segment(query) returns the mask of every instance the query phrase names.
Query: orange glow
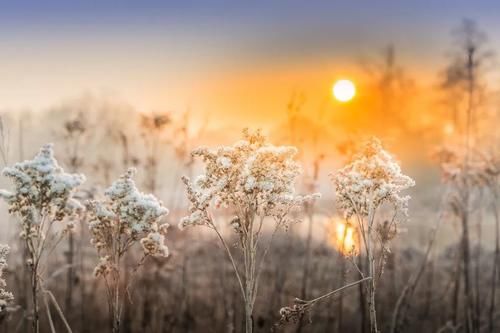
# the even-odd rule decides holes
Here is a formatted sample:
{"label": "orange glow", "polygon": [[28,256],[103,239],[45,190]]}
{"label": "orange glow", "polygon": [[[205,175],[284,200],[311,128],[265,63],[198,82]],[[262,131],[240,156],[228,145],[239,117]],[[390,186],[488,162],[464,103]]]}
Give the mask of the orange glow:
{"label": "orange glow", "polygon": [[443,130],[444,134],[449,136],[453,134],[455,129],[453,125],[454,124],[448,123],[447,122],[444,126]]}
{"label": "orange glow", "polygon": [[340,252],[345,255],[356,255],[359,251],[357,231],[352,225],[351,223],[340,220],[336,220],[328,224],[328,235],[329,243],[335,247]]}

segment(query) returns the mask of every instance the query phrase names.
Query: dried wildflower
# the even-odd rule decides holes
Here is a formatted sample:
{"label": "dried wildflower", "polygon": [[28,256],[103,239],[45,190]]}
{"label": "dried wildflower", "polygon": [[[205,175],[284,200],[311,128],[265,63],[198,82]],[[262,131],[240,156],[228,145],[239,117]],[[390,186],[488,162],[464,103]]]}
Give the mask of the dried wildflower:
{"label": "dried wildflower", "polygon": [[[469,133],[465,133],[465,144],[446,144],[437,149],[434,156],[439,163],[441,169],[442,179],[447,188],[444,200],[448,207],[446,212],[459,221],[461,229],[459,248],[461,255],[463,277],[457,275],[456,279],[464,278],[464,286],[469,286],[471,282],[470,278],[471,274],[472,260],[471,254],[472,250],[471,229],[472,217],[475,211],[482,211],[485,197],[484,193],[488,191],[492,198],[495,219],[498,224],[498,216],[496,212],[496,201],[498,201],[498,182],[500,174],[500,157],[498,148],[494,145],[489,149],[484,145],[472,145],[469,141]],[[475,300],[471,288],[467,287],[463,289],[464,307],[468,313],[473,313]],[[497,273],[498,249],[498,234],[495,254],[493,274]],[[466,323],[468,328],[469,321],[474,322],[479,319],[473,316],[467,319]],[[490,331],[493,322],[490,316]],[[496,278],[492,278],[493,285]]]}
{"label": "dried wildflower", "polygon": [[458,217],[463,221],[467,220],[467,216],[469,215],[470,205],[475,204],[472,200],[476,191],[481,191],[489,188],[495,197],[500,173],[500,160],[498,154],[494,151],[490,152],[477,150],[465,151],[460,147],[449,145],[440,147],[435,153],[434,156],[439,163],[443,182],[449,186],[450,190],[447,196],[446,201],[450,208],[450,212],[454,215]]}
{"label": "dried wildflower", "polygon": [[120,324],[120,316],[125,292],[130,285],[130,280],[126,284],[125,289],[121,290],[121,270],[122,258],[135,243],[141,243],[144,253],[142,258],[133,270],[134,274],[148,256],[168,256],[168,249],[163,242],[169,224],[160,224],[160,219],[169,213],[163,205],[154,195],[142,193],[138,190],[133,179],[136,169],[130,169],[110,186],[105,192],[106,199],[102,200],[96,200],[88,202],[88,208],[90,215],[89,227],[92,245],[96,248],[99,255],[99,262],[94,271],[94,276],[105,278],[111,310],[113,331],[117,331]]}
{"label": "dried wildflower", "polygon": [[108,275],[112,270],[113,268],[113,264],[109,255],[104,255],[106,256],[102,256],[99,258],[99,262],[94,269],[94,275],[96,278],[101,276],[104,277]]}
{"label": "dried wildflower", "polygon": [[[364,146],[358,154],[353,155],[352,161],[345,167],[333,174],[333,179],[339,208],[347,218],[355,217],[364,245],[366,255],[368,259],[368,272],[362,272],[360,268],[356,266],[362,278],[367,274],[371,279],[368,288],[366,299],[369,308],[371,332],[378,332],[375,305],[375,293],[377,281],[382,274],[389,249],[389,242],[396,236],[398,223],[407,217],[409,196],[400,196],[402,191],[414,186],[414,181],[409,177],[402,174],[400,167],[390,154],[383,149],[379,140],[373,138]],[[392,217],[389,221],[379,222],[375,220],[377,210],[384,204],[388,204],[393,210]],[[375,242],[382,248],[378,257],[375,252]]]}
{"label": "dried wildflower", "polygon": [[296,297],[292,306],[283,307],[279,310],[280,318],[279,322],[274,326],[278,327],[282,326],[288,323],[295,323],[293,324],[299,323],[306,314],[310,314],[310,311],[312,306],[306,301],[297,298]]}
{"label": "dried wildflower", "polygon": [[463,189],[465,185],[481,188],[482,187],[495,185],[500,175],[500,160],[498,155],[494,152],[481,151],[477,150],[467,152],[459,147],[451,146],[442,146],[435,153],[435,157],[438,161],[441,168],[443,181],[446,183],[452,183],[456,186]]}
{"label": "dried wildflower", "polygon": [[5,311],[7,307],[14,299],[14,297],[12,293],[5,290],[6,286],[6,283],[3,277],[4,270],[7,268],[7,263],[6,259],[10,249],[7,245],[0,244],[0,314]]}
{"label": "dried wildflower", "polygon": [[146,237],[141,239],[141,244],[144,250],[145,254],[155,256],[160,256],[167,257],[169,253],[167,248],[164,244],[164,235],[158,232],[150,232]]}
{"label": "dried wildflower", "polygon": [[338,206],[348,218],[356,214],[367,217],[371,208],[377,207],[384,203],[390,203],[401,213],[406,217],[409,196],[401,196],[400,192],[411,187],[415,184],[411,178],[401,173],[400,167],[391,155],[383,149],[378,139],[371,139],[358,154],[354,155],[352,162],[340,170],[333,174],[333,180],[336,192]]}
{"label": "dried wildflower", "polygon": [[[286,227],[292,222],[297,220],[293,213],[301,209],[304,203],[315,199],[319,195],[297,196],[294,188],[295,182],[301,171],[299,164],[293,159],[297,151],[295,147],[274,146],[266,142],[266,138],[258,132],[251,134],[245,129],[243,140],[232,145],[214,149],[200,148],[193,151],[192,156],[201,158],[205,165],[205,173],[199,176],[193,181],[184,176],[183,180],[187,189],[187,196],[190,204],[189,209],[190,214],[180,220],[179,228],[200,225],[208,226],[216,232],[232,263],[245,302],[246,324],[246,332],[252,332],[252,315],[262,263],[269,249],[270,241],[262,252],[259,249],[262,227],[265,220],[274,223],[273,237],[278,227]],[[246,259],[244,265],[245,276],[243,281],[230,250],[215,224],[210,209],[224,207],[231,209],[235,215],[229,223],[238,236],[240,248]],[[257,253],[261,253],[260,262],[257,266]]]}
{"label": "dried wildflower", "polygon": [[[140,241],[143,245],[146,255],[157,255],[161,253],[165,255],[169,252],[163,244],[167,224],[160,225],[161,218],[169,213],[168,211],[157,198],[150,194],[141,193],[137,188],[132,178],[135,173],[135,169],[130,169],[109,187],[105,192],[106,199],[102,201],[91,201],[88,205],[90,216],[89,229],[92,237],[91,242],[97,249],[101,257],[112,256],[116,249],[122,256],[135,242]],[[151,243],[157,241],[158,252],[151,252]],[[147,249],[143,244],[149,244]]]}
{"label": "dried wildflower", "polygon": [[52,143],[43,146],[34,159],[17,163],[12,167],[3,168],[3,175],[11,179],[14,185],[14,191],[0,190],[0,196],[9,204],[9,213],[14,213],[20,216],[23,224],[23,229],[27,236],[33,233],[34,229],[37,237],[44,236],[39,234],[40,230],[41,218],[60,221],[82,208],[81,204],[73,198],[74,190],[85,181],[84,175],[65,173],[54,158]]}
{"label": "dried wildflower", "polygon": [[311,313],[313,306],[320,302],[330,298],[343,291],[347,289],[357,285],[372,280],[368,277],[348,284],[338,289],[329,292],[321,296],[311,300],[303,300],[299,298],[295,298],[293,305],[284,307],[281,308],[279,312],[280,316],[280,320],[274,325],[274,328],[280,327],[288,323],[296,323],[300,322],[305,315],[309,315],[309,321],[311,321]]}
{"label": "dried wildflower", "polygon": [[[190,215],[181,219],[180,228],[195,225],[211,225],[212,222],[208,210],[212,204],[216,207],[240,207],[252,211],[258,216],[272,217],[282,225],[286,225],[295,220],[288,213],[294,210],[299,210],[301,205],[306,201],[314,200],[319,195],[299,196],[295,195],[295,182],[301,171],[300,165],[293,159],[297,151],[295,147],[276,147],[265,142],[265,137],[258,132],[253,135],[244,130],[244,140],[228,147],[222,147],[212,150],[203,147],[192,152],[193,156],[201,158],[205,164],[205,174],[197,177],[194,182],[183,176],[183,181],[187,188],[187,193],[190,204]],[[243,223],[238,225],[237,229],[244,229],[249,227]]]}
{"label": "dried wildflower", "polygon": [[72,223],[64,225],[58,232],[53,226],[55,222],[68,221],[68,217],[72,217],[83,209],[82,205],[73,197],[76,188],[85,181],[84,175],[66,173],[59,165],[54,156],[52,144],[46,144],[41,148],[39,153],[31,160],[17,163],[12,167],[5,167],[2,174],[11,179],[14,186],[13,191],[0,190],[0,195],[7,203],[9,207],[9,213],[19,216],[21,220],[21,229],[20,236],[23,240],[29,255],[27,263],[31,271],[31,276],[32,303],[34,315],[33,326],[33,331],[38,332],[39,327],[38,290],[44,286],[40,285],[42,268],[41,264],[45,258],[45,254],[52,251],[59,242],[73,227]]}

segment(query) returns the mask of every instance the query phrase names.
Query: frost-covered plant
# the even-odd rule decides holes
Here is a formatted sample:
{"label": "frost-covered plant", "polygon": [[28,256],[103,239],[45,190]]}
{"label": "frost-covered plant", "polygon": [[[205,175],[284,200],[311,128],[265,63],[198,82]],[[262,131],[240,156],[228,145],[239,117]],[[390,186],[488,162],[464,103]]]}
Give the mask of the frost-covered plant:
{"label": "frost-covered plant", "polygon": [[[459,242],[462,261],[457,269],[462,274],[455,274],[455,286],[457,293],[460,285],[460,279],[463,279],[464,309],[468,321],[477,322],[472,316],[476,316],[475,310],[474,286],[472,272],[471,225],[474,212],[481,211],[482,207],[489,206],[486,202],[484,194],[489,192],[491,196],[491,205],[494,211],[495,225],[495,230],[499,230],[500,226],[497,212],[498,188],[500,176],[500,155],[496,146],[491,149],[486,148],[486,144],[476,148],[455,144],[447,144],[440,147],[436,152],[435,156],[439,163],[441,169],[443,182],[449,189],[445,197],[445,201],[448,207],[449,216],[457,219],[461,227],[461,241]],[[496,277],[498,269],[498,260],[500,256],[500,244],[499,233],[495,231],[495,248],[493,262],[493,276],[491,282],[491,297],[489,314],[488,318],[490,331],[494,330],[494,324],[493,311],[495,304]],[[476,246],[481,247],[481,237]],[[475,260],[480,261],[480,251]]]}
{"label": "frost-covered plant", "polygon": [[279,312],[280,318],[278,322],[274,326],[275,328],[282,326],[287,323],[300,323],[301,319],[305,316],[310,314],[312,308],[318,303],[338,294],[348,288],[350,288],[366,281],[372,280],[368,277],[351,283],[329,292],[323,295],[311,300],[304,300],[299,298],[295,298],[293,305],[289,306],[282,307]]}
{"label": "frost-covered plant", "polygon": [[99,256],[99,262],[95,268],[94,273],[95,277],[103,278],[105,282],[113,332],[119,332],[121,317],[125,296],[133,280],[123,281],[124,264],[122,259],[129,249],[135,244],[140,243],[143,250],[143,255],[131,272],[135,273],[149,256],[168,257],[168,249],[164,243],[164,238],[169,224],[160,224],[160,219],[169,213],[163,205],[154,195],[142,193],[138,190],[133,179],[136,169],[130,169],[113,183],[105,192],[106,199],[88,202],[88,209],[90,216],[89,227],[92,245],[96,248]]}
{"label": "frost-covered plant", "polygon": [[4,271],[7,267],[7,256],[9,252],[10,248],[6,245],[0,244],[0,315],[4,312],[9,304],[15,299],[12,293],[5,290],[6,286],[6,282],[3,276]]}
{"label": "frost-covered plant", "polygon": [[445,183],[452,184],[457,188],[457,192],[461,193],[465,192],[467,186],[478,189],[494,186],[498,180],[500,173],[500,157],[496,151],[491,152],[487,150],[481,150],[477,149],[473,151],[467,152],[456,146],[449,145],[441,146],[435,153],[435,157],[439,163],[444,184]]}
{"label": "frost-covered plant", "polygon": [[0,190],[0,195],[7,203],[9,207],[9,213],[17,215],[21,222],[21,231],[20,236],[25,245],[29,257],[27,264],[31,271],[31,284],[33,315],[33,332],[39,332],[39,318],[38,293],[41,288],[46,292],[41,283],[42,279],[42,266],[47,254],[51,252],[65,235],[73,229],[73,222],[69,222],[67,218],[77,213],[83,208],[78,201],[73,198],[74,190],[85,181],[84,175],[66,173],[59,165],[54,156],[52,144],[46,144],[41,148],[39,153],[31,160],[17,163],[13,166],[4,168],[3,175],[9,178],[13,183],[14,187],[13,191]]}
{"label": "frost-covered plant", "polygon": [[[187,196],[190,204],[189,215],[181,219],[180,228],[199,225],[206,226],[214,230],[225,249],[234,269],[241,291],[245,306],[246,332],[252,332],[252,316],[262,264],[268,252],[273,238],[279,227],[286,227],[296,219],[292,213],[299,210],[306,200],[313,200],[315,196],[296,196],[294,187],[295,182],[301,171],[299,164],[294,159],[297,150],[293,147],[274,146],[266,142],[266,138],[258,132],[251,134],[245,129],[243,139],[233,145],[214,149],[200,148],[193,151],[193,156],[201,158],[205,165],[205,172],[193,181],[183,176],[183,180],[187,189]],[[230,224],[238,238],[238,244],[244,259],[243,274],[240,270],[228,245],[215,221],[211,209],[222,207],[230,209],[234,214]],[[268,223],[273,226],[271,240],[263,247],[262,240],[263,225]]]}
{"label": "frost-covered plant", "polygon": [[[366,272],[371,279],[368,287],[367,300],[369,307],[371,333],[378,332],[376,319],[375,296],[377,282],[382,273],[386,256],[389,251],[389,241],[396,236],[398,229],[398,224],[406,219],[408,215],[408,204],[410,197],[401,195],[402,191],[414,186],[414,181],[409,177],[403,174],[399,165],[389,153],[383,149],[379,139],[370,139],[358,154],[354,155],[352,161],[343,168],[333,174],[332,179],[335,187],[337,204],[340,210],[344,212],[346,218],[356,217],[368,261],[368,271],[364,272],[358,267],[359,271],[363,278]],[[383,207],[388,207],[390,215],[388,219],[377,218],[377,212]],[[377,244],[380,249],[378,255],[376,251]]]}

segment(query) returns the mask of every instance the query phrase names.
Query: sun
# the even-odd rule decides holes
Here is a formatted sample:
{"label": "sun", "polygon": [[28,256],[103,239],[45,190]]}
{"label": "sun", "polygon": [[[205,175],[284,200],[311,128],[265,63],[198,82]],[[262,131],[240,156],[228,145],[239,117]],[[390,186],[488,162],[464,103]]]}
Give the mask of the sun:
{"label": "sun", "polygon": [[346,79],[342,79],[335,82],[333,86],[333,94],[336,99],[341,102],[347,102],[351,100],[355,95],[356,94],[356,90],[355,86],[352,81]]}

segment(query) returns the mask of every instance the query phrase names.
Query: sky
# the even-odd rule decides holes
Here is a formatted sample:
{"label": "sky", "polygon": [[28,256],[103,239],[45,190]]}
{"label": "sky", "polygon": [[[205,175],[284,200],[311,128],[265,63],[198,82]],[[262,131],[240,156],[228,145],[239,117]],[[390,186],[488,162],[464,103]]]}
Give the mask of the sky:
{"label": "sky", "polygon": [[188,108],[197,112],[225,116],[229,120],[262,124],[277,116],[272,110],[283,110],[293,90],[304,92],[310,104],[319,104],[329,93],[332,82],[341,77],[357,78],[363,75],[361,63],[374,59],[389,42],[395,46],[400,63],[413,75],[429,86],[433,85],[438,71],[444,66],[450,43],[450,31],[464,18],[475,19],[488,34],[492,47],[500,43],[500,22],[496,16],[500,11],[500,2],[452,0],[360,1],[139,1],[120,0],[100,1],[0,1],[0,110],[43,110],[65,99],[88,93],[120,99],[143,111],[156,110],[182,111]]}

